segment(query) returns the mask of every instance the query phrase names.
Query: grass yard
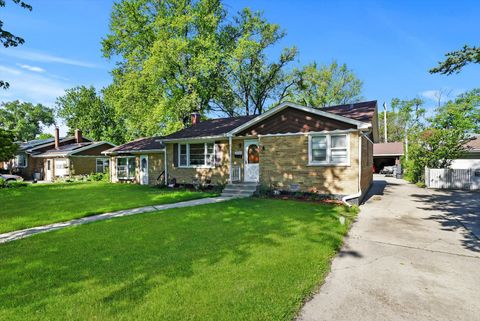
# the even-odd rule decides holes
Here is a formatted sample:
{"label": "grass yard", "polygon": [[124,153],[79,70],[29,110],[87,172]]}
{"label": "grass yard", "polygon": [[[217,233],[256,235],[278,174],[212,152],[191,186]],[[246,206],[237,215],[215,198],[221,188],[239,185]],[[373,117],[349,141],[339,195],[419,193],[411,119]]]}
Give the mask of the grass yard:
{"label": "grass yard", "polygon": [[97,182],[90,182],[86,183],[63,183],[30,185],[25,187],[0,190],[0,233],[78,218],[90,215],[150,205],[157,205],[201,198],[216,195],[212,193],[196,192],[184,190],[177,190],[173,191],[132,184],[116,184]]}
{"label": "grass yard", "polygon": [[[0,245],[0,320],[19,320],[126,320],[291,320],[299,310],[303,302],[321,283],[329,270],[330,260],[342,244],[342,240],[355,213],[345,208],[294,201],[255,199],[242,199],[227,202],[132,216],[78,226]],[[347,216],[346,225],[339,224],[339,215]]]}

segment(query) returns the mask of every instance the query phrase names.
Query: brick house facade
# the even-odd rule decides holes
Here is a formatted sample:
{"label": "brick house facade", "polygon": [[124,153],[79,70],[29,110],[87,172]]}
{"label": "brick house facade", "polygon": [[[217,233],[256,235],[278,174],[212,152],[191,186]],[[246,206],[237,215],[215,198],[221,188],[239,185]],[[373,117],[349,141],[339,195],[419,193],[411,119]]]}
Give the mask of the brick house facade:
{"label": "brick house facade", "polygon": [[[372,183],[373,143],[378,140],[377,107],[376,101],[316,109],[285,102],[261,115],[237,117],[200,121],[198,116],[193,117],[191,126],[165,137],[143,138],[104,152],[112,157],[111,176],[113,181],[127,181],[148,184],[157,183],[200,184],[221,185],[233,182],[255,182],[269,188],[288,191],[298,191],[339,196],[352,195],[363,196]],[[130,166],[127,179],[119,179],[117,173],[125,178],[125,169]],[[133,161],[127,162],[128,156]]]}

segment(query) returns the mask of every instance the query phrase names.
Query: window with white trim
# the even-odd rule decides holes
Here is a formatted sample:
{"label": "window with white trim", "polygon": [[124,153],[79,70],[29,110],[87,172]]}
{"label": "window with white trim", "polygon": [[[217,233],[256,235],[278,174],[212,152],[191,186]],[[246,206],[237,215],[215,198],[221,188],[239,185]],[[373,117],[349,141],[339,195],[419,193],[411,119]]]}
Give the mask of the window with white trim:
{"label": "window with white trim", "polygon": [[131,156],[127,157],[117,157],[117,165],[116,169],[117,179],[134,179],[135,177],[135,169],[136,167],[135,162],[135,158],[134,156]]}
{"label": "window with white trim", "polygon": [[309,165],[349,165],[349,138],[348,134],[325,134],[323,135],[313,135],[309,136]]}
{"label": "window with white trim", "polygon": [[109,165],[109,159],[107,158],[96,158],[96,173],[108,173]]}
{"label": "window with white trim", "polygon": [[14,167],[21,168],[27,167],[27,156],[25,153],[21,153],[17,155],[16,155],[13,161]]}
{"label": "window with white trim", "polygon": [[215,148],[213,142],[209,142],[207,143],[187,143],[178,145],[178,155],[179,167],[213,167],[215,164]]}

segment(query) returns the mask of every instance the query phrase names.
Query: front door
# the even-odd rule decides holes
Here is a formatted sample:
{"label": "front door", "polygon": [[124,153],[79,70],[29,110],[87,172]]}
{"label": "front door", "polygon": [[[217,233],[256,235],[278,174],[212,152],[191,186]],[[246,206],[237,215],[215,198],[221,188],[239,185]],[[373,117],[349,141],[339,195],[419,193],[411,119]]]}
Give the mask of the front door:
{"label": "front door", "polygon": [[143,185],[148,185],[148,156],[146,155],[141,155],[140,158],[140,184]]}
{"label": "front door", "polygon": [[245,150],[244,153],[245,157],[244,158],[245,161],[244,166],[244,182],[259,182],[259,149],[258,140],[245,140],[244,145]]}
{"label": "front door", "polygon": [[45,180],[50,181],[52,181],[53,176],[52,173],[53,164],[53,160],[49,159],[46,160],[46,165]]}

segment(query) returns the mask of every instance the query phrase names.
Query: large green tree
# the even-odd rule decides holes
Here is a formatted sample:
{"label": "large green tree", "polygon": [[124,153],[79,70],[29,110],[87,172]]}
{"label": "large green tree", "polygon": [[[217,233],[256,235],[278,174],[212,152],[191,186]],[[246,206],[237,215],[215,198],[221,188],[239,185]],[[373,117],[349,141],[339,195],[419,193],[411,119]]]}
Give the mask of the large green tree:
{"label": "large green tree", "polygon": [[142,0],[120,0],[114,4],[111,17],[109,34],[103,39],[102,48],[105,57],[117,61],[113,72],[113,82],[105,91],[105,100],[115,108],[118,113],[124,115],[127,132],[130,138],[146,135],[166,134],[181,128],[188,123],[190,113],[196,111],[205,114],[214,111],[220,111],[229,115],[261,113],[271,101],[275,101],[285,81],[284,67],[296,56],[296,48],[286,48],[277,59],[267,59],[266,52],[285,35],[278,25],[267,22],[261,13],[246,9],[234,16],[229,16],[220,0],[168,0],[164,1]]}
{"label": "large green tree", "polygon": [[0,126],[4,129],[12,131],[15,140],[19,141],[23,141],[35,139],[42,131],[42,127],[53,125],[55,121],[53,109],[40,104],[34,104],[27,102],[21,102],[16,100],[9,102],[4,102],[0,104]]}
{"label": "large green tree", "polygon": [[110,32],[102,42],[104,55],[108,58],[118,58],[116,67],[113,71],[114,82],[106,91],[106,98],[117,110],[125,115],[129,132],[133,136],[167,133],[181,128],[192,111],[205,112],[216,94],[223,60],[225,32],[222,24],[225,20],[226,13],[219,0],[201,0],[197,1],[181,0],[156,1],[140,0],[123,0],[114,4],[110,25]]}
{"label": "large green tree", "polygon": [[480,63],[480,47],[470,46],[466,45],[460,50],[450,52],[445,55],[446,59],[443,61],[439,62],[437,67],[431,69],[429,73],[438,73],[443,74],[450,75],[454,73],[458,73],[467,65],[473,63]]}
{"label": "large green tree", "polygon": [[300,69],[293,71],[293,86],[289,87],[286,93],[281,99],[294,101],[302,104],[318,108],[335,105],[352,103],[361,101],[362,81],[358,79],[354,72],[348,68],[346,64],[339,65],[335,60],[330,65],[320,65],[315,62],[307,65]]}
{"label": "large green tree", "polygon": [[465,151],[465,144],[470,138],[471,134],[480,130],[480,89],[475,89],[459,96],[436,109],[435,114],[429,120],[428,126],[422,130],[412,131],[409,135],[410,141],[409,156],[409,160],[406,164],[407,170],[407,178],[415,182],[422,181],[425,167],[434,168],[448,168],[453,160],[461,156]]}
{"label": "large green tree", "polygon": [[110,105],[104,102],[103,97],[98,93],[94,87],[79,86],[65,91],[66,94],[56,99],[56,111],[58,116],[63,119],[68,127],[71,133],[77,128],[81,129],[84,135],[96,141],[107,141],[118,144],[125,142],[125,132],[123,126],[123,119],[117,115],[115,109]]}
{"label": "large green tree", "polygon": [[406,134],[407,136],[408,131],[415,130],[423,124],[425,114],[426,110],[423,108],[424,102],[421,98],[405,99],[393,98],[391,101],[391,110],[383,111],[379,113],[379,131],[380,139],[383,143],[385,140],[385,132],[384,119],[385,111],[387,114],[387,137],[389,142],[399,142],[404,141]]}
{"label": "large green tree", "polygon": [[0,162],[5,161],[12,159],[16,152],[18,148],[18,146],[14,141],[14,134],[10,131],[0,128]]}
{"label": "large green tree", "polygon": [[[3,22],[4,21],[0,20],[0,43],[6,48],[11,47],[15,47],[24,43],[24,39],[21,37],[15,35],[8,31],[4,29]],[[16,4],[20,5],[21,7],[30,11],[32,10],[32,6],[23,1],[19,0],[11,0]],[[9,87],[9,83],[3,80],[0,80],[0,88],[6,89]],[[0,0],[0,7],[5,7],[6,4],[5,0]]]}
{"label": "large green tree", "polygon": [[231,116],[239,114],[247,115],[263,113],[269,103],[278,101],[282,93],[291,85],[284,68],[298,56],[296,47],[284,48],[278,58],[269,60],[266,51],[276,45],[285,35],[278,24],[270,23],[266,20],[261,12],[254,12],[246,8],[233,18],[233,23],[227,27],[228,33],[231,37],[225,47],[230,49],[225,52],[222,85],[214,99],[213,110],[221,111]]}

